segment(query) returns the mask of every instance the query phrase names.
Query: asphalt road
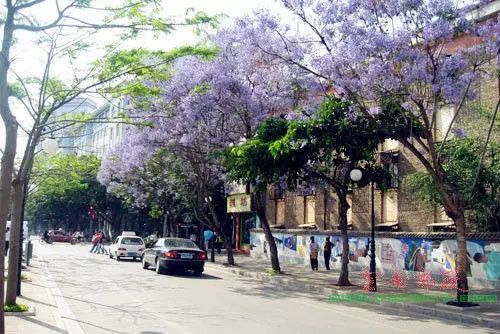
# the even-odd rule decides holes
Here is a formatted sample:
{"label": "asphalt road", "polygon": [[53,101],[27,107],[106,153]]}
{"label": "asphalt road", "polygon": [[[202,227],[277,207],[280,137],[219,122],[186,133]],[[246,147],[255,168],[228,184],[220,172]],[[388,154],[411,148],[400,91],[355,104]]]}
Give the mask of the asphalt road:
{"label": "asphalt road", "polygon": [[202,278],[183,275],[157,275],[153,269],[143,271],[140,262],[111,260],[105,255],[89,254],[89,246],[63,244],[37,245],[34,252],[47,267],[49,279],[67,306],[65,319],[73,328],[73,333],[130,333],[155,334],[200,333],[204,334],[221,333],[249,333],[253,334],[268,333],[347,333],[351,334],[382,333],[455,333],[493,333],[493,331],[432,318],[403,313],[399,314],[377,306],[356,306],[327,302],[326,298],[320,298],[304,293],[281,290],[244,278],[240,278],[217,268],[207,267]]}

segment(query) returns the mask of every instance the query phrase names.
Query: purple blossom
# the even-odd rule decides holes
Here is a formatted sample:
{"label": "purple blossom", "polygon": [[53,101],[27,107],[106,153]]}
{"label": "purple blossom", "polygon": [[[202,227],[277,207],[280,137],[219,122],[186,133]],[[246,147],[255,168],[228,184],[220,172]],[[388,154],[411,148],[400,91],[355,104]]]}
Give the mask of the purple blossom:
{"label": "purple blossom", "polygon": [[451,131],[456,137],[461,139],[469,137],[468,136],[468,134],[466,130],[462,128],[453,128]]}

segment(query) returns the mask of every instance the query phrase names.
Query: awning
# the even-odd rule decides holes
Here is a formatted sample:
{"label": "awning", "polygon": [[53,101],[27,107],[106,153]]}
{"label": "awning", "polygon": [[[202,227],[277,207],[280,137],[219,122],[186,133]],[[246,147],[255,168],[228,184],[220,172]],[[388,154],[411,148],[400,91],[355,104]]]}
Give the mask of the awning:
{"label": "awning", "polygon": [[280,224],[278,225],[270,225],[270,228],[278,229],[282,229],[286,228],[285,224]]}
{"label": "awning", "polygon": [[296,227],[303,228],[317,228],[317,225],[315,224],[301,224]]}
{"label": "awning", "polygon": [[437,223],[433,223],[425,225],[428,227],[437,226],[453,226],[455,225],[454,222],[439,222]]}
{"label": "awning", "polygon": [[375,227],[390,227],[395,226],[399,224],[398,222],[389,222],[385,223],[375,224]]}

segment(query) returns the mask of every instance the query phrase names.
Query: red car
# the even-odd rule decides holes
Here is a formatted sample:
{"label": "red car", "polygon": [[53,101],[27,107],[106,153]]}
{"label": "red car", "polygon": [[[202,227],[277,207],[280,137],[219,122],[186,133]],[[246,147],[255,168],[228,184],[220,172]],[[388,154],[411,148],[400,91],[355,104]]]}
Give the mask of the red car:
{"label": "red car", "polygon": [[52,242],[68,242],[72,244],[76,244],[77,242],[76,237],[75,239],[72,235],[65,233],[66,232],[55,230],[57,231],[49,231],[49,237]]}

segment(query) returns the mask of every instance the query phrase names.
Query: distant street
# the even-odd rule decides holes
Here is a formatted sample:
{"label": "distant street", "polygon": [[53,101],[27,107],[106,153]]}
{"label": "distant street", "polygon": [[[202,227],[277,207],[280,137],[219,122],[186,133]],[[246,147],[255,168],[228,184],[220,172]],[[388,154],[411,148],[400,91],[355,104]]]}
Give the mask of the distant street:
{"label": "distant street", "polygon": [[[248,279],[239,278],[220,269],[207,267],[203,277],[157,275],[153,270],[143,270],[139,262],[110,260],[106,255],[89,254],[89,246],[64,244],[42,245],[35,241],[35,254],[48,269],[47,284],[58,285],[55,289],[64,299],[55,294],[55,298],[60,298],[59,309],[70,333],[140,333],[144,334],[215,333],[342,333],[356,334],[375,333],[476,333],[490,333],[487,329],[474,328],[440,320],[405,314],[397,315],[385,309],[371,306],[355,307],[342,304],[336,304],[305,294],[276,289]],[[52,333],[48,325],[46,333]]]}

